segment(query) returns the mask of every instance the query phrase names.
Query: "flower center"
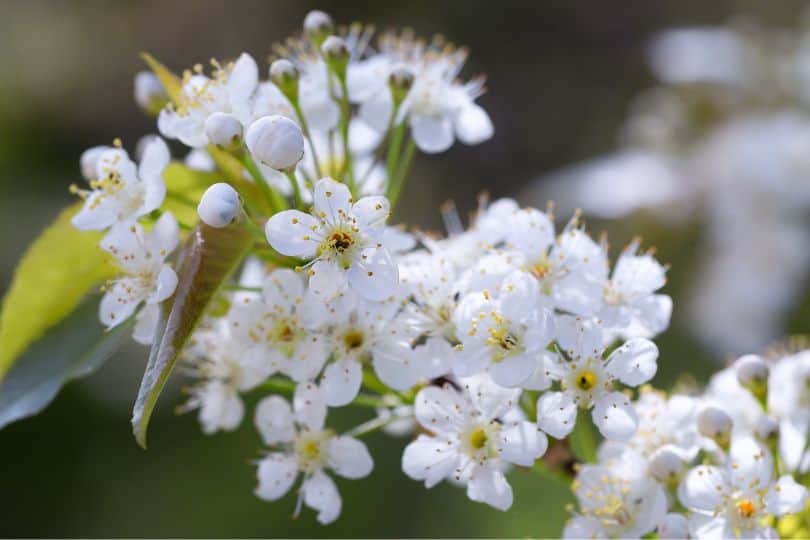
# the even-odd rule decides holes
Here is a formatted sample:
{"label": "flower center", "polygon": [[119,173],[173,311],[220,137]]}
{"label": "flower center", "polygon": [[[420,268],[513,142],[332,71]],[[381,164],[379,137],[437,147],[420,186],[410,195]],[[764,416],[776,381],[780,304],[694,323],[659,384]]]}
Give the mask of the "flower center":
{"label": "flower center", "polygon": [[489,346],[493,348],[493,361],[498,362],[502,361],[509,355],[517,352],[520,347],[520,340],[519,336],[512,332],[508,325],[508,321],[498,314],[493,313],[492,316],[495,318],[497,325],[488,329],[489,336],[486,341]]}
{"label": "flower center", "polygon": [[745,518],[751,518],[756,511],[756,505],[751,501],[746,499],[740,501],[736,504],[736,508],[738,513],[740,517]]}
{"label": "flower center", "polygon": [[324,442],[331,438],[332,434],[329,430],[318,432],[306,432],[300,435],[295,444],[295,451],[300,468],[304,471],[311,473],[322,467],[325,462],[326,457],[322,451],[322,446]]}
{"label": "flower center", "polygon": [[576,385],[580,390],[585,391],[589,391],[595,386],[596,382],[596,375],[592,371],[588,370],[580,373],[576,378]]}
{"label": "flower center", "polygon": [[482,428],[478,428],[471,433],[470,438],[470,444],[473,449],[478,450],[482,449],[487,444],[488,438],[486,431]]}
{"label": "flower center", "polygon": [[330,249],[340,254],[341,254],[351,247],[354,243],[354,238],[348,233],[344,231],[334,231],[328,239],[328,245]]}
{"label": "flower center", "polygon": [[363,345],[364,341],[364,335],[361,331],[357,330],[350,330],[343,335],[343,341],[347,349],[352,350],[359,348]]}

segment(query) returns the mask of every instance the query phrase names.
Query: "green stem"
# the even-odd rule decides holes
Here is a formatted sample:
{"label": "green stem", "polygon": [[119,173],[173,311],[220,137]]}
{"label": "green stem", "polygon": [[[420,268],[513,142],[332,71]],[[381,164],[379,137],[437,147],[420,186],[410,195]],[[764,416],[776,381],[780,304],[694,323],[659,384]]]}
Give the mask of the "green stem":
{"label": "green stem", "polygon": [[[259,390],[289,394],[293,394],[298,384],[291,380],[281,377],[275,376],[268,379],[257,387]],[[379,399],[373,396],[366,394],[359,394],[351,404],[363,407],[376,409],[385,407],[385,404]]]}
{"label": "green stem", "polygon": [[416,149],[416,145],[413,139],[409,138],[403,157],[393,181],[389,180],[388,198],[392,211],[396,205],[401,192],[401,189],[413,158]]}
{"label": "green stem", "polygon": [[345,76],[339,76],[338,79],[340,85],[341,93],[340,105],[341,109],[340,130],[343,148],[343,164],[341,174],[341,181],[344,181],[353,195],[357,196],[357,189],[355,184],[354,173],[352,162],[352,156],[349,147],[349,124],[351,113],[347,84]]}
{"label": "green stem", "polygon": [[386,162],[386,170],[388,186],[387,195],[389,195],[397,168],[397,164],[399,157],[401,147],[407,126],[405,121],[403,121],[394,129],[392,134]]}
{"label": "green stem", "polygon": [[361,424],[345,433],[345,435],[357,438],[358,437],[362,437],[380,430],[385,427],[395,419],[393,415],[387,418],[378,417]]}
{"label": "green stem", "polygon": [[312,155],[316,173],[319,178],[323,177],[320,161],[317,155],[317,151],[314,143],[311,137],[307,122],[297,99],[292,102],[293,108],[299,121],[301,128],[303,134],[308,141],[312,152]]}
{"label": "green stem", "polygon": [[271,188],[264,177],[256,164],[250,156],[248,152],[244,152],[242,156],[242,162],[255,182],[266,201],[274,213],[277,213],[288,208],[287,202],[276,191]]}
{"label": "green stem", "polygon": [[293,191],[295,205],[297,209],[303,211],[304,209],[303,203],[298,182],[294,170],[290,169],[284,171],[289,180]]}
{"label": "green stem", "polygon": [[578,411],[576,424],[570,436],[571,447],[578,460],[588,463],[595,463],[597,460],[597,444],[591,417],[588,410],[580,409]]}
{"label": "green stem", "polygon": [[252,253],[262,259],[280,267],[295,269],[305,264],[302,260],[296,258],[283,256],[279,254],[274,250],[268,247],[266,248],[254,248]]}

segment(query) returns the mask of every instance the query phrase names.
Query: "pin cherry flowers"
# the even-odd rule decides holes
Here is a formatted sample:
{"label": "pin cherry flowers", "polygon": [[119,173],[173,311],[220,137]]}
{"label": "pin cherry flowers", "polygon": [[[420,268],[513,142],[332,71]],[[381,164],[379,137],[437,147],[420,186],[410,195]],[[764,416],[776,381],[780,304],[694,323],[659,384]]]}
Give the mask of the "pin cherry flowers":
{"label": "pin cherry flowers", "polygon": [[[306,16],[302,35],[277,46],[269,68],[243,53],[234,61],[197,65],[177,76],[149,55],[143,56],[152,71],[136,76],[135,101],[157,120],[158,131],[128,152],[120,142],[87,150],[80,160],[86,186],[70,188],[79,198],[29,250],[4,304],[2,331],[16,336],[3,343],[0,425],[40,411],[65,381],[106,361],[128,334],[152,348],[131,417],[135,439],[143,448],[152,411],[168,378],[177,372],[190,376],[180,413],[195,413],[205,435],[231,431],[252,420],[263,449],[253,456],[257,498],[289,505],[294,517],[311,508],[318,522],[328,525],[359,502],[341,499],[338,478],[360,481],[374,472],[374,448],[362,439],[377,430],[408,437],[400,459],[404,476],[430,488],[445,480],[464,489],[469,499],[506,512],[514,501],[509,476],[516,467],[536,471],[538,480],[566,481],[580,502],[563,534],[574,537],[764,535],[804,508],[808,417],[806,352],[771,364],[752,356],[714,379],[703,393],[665,395],[646,386],[656,374],[659,350],[652,340],[668,327],[673,301],[664,292],[666,267],[634,240],[611,266],[608,242],[591,238],[577,213],[559,228],[553,212],[521,207],[513,200],[484,201],[466,227],[450,205],[443,208],[447,234],[414,233],[390,220],[406,182],[415,152],[442,153],[455,143],[482,144],[495,133],[486,111],[476,101],[484,89],[481,79],[459,82],[467,52],[437,39],[425,41],[408,32],[374,35],[368,26],[335,27],[329,15],[315,11]],[[38,337],[46,332],[49,339],[65,339],[63,355],[73,363],[40,368]],[[328,423],[329,410],[345,406],[369,412],[367,421],[339,432]],[[549,447],[575,465],[571,470],[544,462]],[[21,304],[39,316],[24,322],[6,315]],[[183,152],[173,161],[166,139]]]}

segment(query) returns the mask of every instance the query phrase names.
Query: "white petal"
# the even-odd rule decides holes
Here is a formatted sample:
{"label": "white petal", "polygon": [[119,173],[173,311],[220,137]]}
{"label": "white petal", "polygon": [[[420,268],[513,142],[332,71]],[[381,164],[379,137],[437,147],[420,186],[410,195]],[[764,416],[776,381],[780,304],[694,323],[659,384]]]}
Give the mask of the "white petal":
{"label": "white petal", "polygon": [[601,357],[603,350],[603,330],[595,321],[578,317],[566,316],[559,316],[555,323],[557,338],[557,342],[564,352],[574,359],[590,357]]}
{"label": "white petal", "polygon": [[428,337],[425,344],[414,349],[413,354],[424,378],[431,379],[437,378],[446,375],[450,372],[452,361],[458,354],[453,348],[453,346],[443,338],[437,337]]}
{"label": "white petal", "polygon": [[110,329],[126,321],[134,312],[137,307],[144,299],[143,294],[136,290],[137,284],[131,284],[129,278],[125,278],[115,282],[111,289],[106,292],[99,305],[99,314],[101,322]]}
{"label": "white petal", "polygon": [[284,255],[308,258],[312,258],[315,254],[318,247],[318,240],[316,234],[319,227],[317,220],[310,215],[296,210],[285,210],[274,215],[266,222],[265,231],[268,242],[275,250]]}
{"label": "white petal", "polygon": [[324,367],[330,353],[330,342],[325,335],[316,335],[312,334],[304,341],[299,343],[292,355],[282,362],[282,371],[292,379],[297,382],[302,382],[315,379]]}
{"label": "white petal", "polygon": [[279,310],[284,313],[291,313],[294,309],[302,300],[304,292],[304,285],[302,279],[301,274],[290,269],[281,268],[275,270],[268,275],[263,284],[262,291],[263,298],[268,307],[274,310]]}
{"label": "white petal", "polygon": [[546,437],[533,422],[522,421],[513,426],[505,426],[500,433],[500,441],[499,448],[502,459],[513,464],[529,467],[546,452],[548,444]]}
{"label": "white petal", "polygon": [[607,360],[607,370],[608,374],[618,379],[629,386],[635,387],[648,381],[654,376],[657,370],[657,360],[659,352],[657,346],[651,341],[641,338],[635,338],[626,342],[612,353]]}
{"label": "white petal", "polygon": [[147,249],[151,252],[153,257],[157,258],[164,259],[175,250],[179,242],[180,235],[179,228],[177,221],[171,212],[165,212],[158,220],[155,224],[145,242]]}
{"label": "white petal", "polygon": [[710,512],[723,503],[723,499],[729,489],[726,477],[722,469],[715,466],[700,465],[691,470],[680,484],[678,491],[678,495],[681,502],[687,509]]}
{"label": "white petal", "polygon": [[670,296],[661,294],[656,294],[645,297],[636,304],[636,307],[639,311],[639,318],[644,327],[654,336],[659,334],[669,327],[673,307],[673,303]]}
{"label": "white petal", "polygon": [[[722,515],[717,516],[698,513],[693,513],[689,519],[689,523],[690,537],[702,540],[729,540],[737,537],[733,527],[729,519]],[[755,538],[761,538],[759,535]]]}
{"label": "white petal", "polygon": [[170,161],[170,155],[168,147],[161,137],[154,137],[150,143],[145,148],[138,170],[138,175],[142,181],[147,182],[154,179],[158,179],[162,182],[162,175],[163,171]]}
{"label": "white petal", "polygon": [[567,539],[572,539],[599,538],[605,535],[599,518],[577,515],[567,522],[562,534],[562,538]]}
{"label": "white petal", "polygon": [[357,439],[346,436],[338,436],[328,441],[328,456],[329,466],[339,475],[345,478],[356,479],[365,477],[372,471],[373,465],[373,461],[365,444]]}
{"label": "white petal", "polygon": [[348,271],[348,278],[351,288],[364,298],[374,301],[382,301],[389,297],[395,292],[399,279],[397,266],[386,249],[382,247],[367,247],[362,250],[361,256],[353,261]]}
{"label": "white petal", "polygon": [[548,351],[542,351],[541,353],[534,356],[535,367],[533,372],[527,380],[522,383],[521,387],[527,390],[539,391],[548,389],[553,381],[549,375],[548,365],[553,362],[554,354]]}
{"label": "white petal", "polygon": [[518,387],[533,374],[536,364],[533,355],[523,353],[512,357],[509,357],[500,362],[493,363],[490,368],[490,374],[493,380],[499,385],[508,388]]}
{"label": "white petal", "polygon": [[341,269],[336,262],[325,260],[318,260],[310,269],[309,292],[323,302],[332,300],[346,291],[347,285],[347,272]]}
{"label": "white petal", "polygon": [[242,53],[236,61],[227,81],[228,95],[231,106],[235,115],[242,120],[246,120],[249,113],[249,99],[255,91],[258,85],[259,80],[258,67],[254,59],[248,53]]}
{"label": "white petal", "polygon": [[155,291],[148,297],[147,302],[151,304],[162,302],[170,297],[174,294],[178,281],[178,277],[174,270],[171,267],[164,265],[161,269],[158,275]]}
{"label": "white petal", "polygon": [[383,228],[390,213],[390,204],[387,198],[383,196],[370,196],[362,198],[353,205],[352,212],[357,220],[360,227],[365,230],[370,230],[374,229],[379,230]]}
{"label": "white petal", "polygon": [[417,420],[425,429],[435,433],[455,433],[463,427],[466,420],[465,416],[469,406],[460,393],[450,387],[440,388],[436,386],[431,386],[421,389],[414,400],[414,413]]}
{"label": "white petal", "polygon": [[263,440],[266,445],[271,446],[279,443],[292,441],[295,435],[295,428],[293,422],[293,416],[291,408],[288,402],[283,398],[279,396],[270,396],[261,400],[257,405],[254,419],[254,423]]}
{"label": "white petal", "polygon": [[375,372],[383,383],[395,390],[404,391],[413,387],[422,378],[422,371],[419,364],[423,361],[407,344],[393,344],[388,346],[376,348],[373,353],[373,365]]}
{"label": "white petal", "polygon": [[280,453],[272,453],[258,463],[257,475],[259,484],[254,492],[256,496],[264,500],[273,501],[283,497],[289,490],[298,475],[297,463],[295,457],[291,455]]}
{"label": "white petal", "polygon": [[546,392],[538,399],[537,408],[537,416],[538,426],[544,431],[557,439],[562,439],[572,432],[576,422],[577,412],[577,407],[571,398],[567,393],[559,392]]}
{"label": "white petal", "polygon": [[662,539],[672,539],[687,538],[689,531],[689,526],[687,518],[683,515],[675,513],[668,513],[657,526],[658,537]]}
{"label": "white petal", "polygon": [[430,489],[452,473],[457,467],[459,456],[457,449],[447,444],[444,440],[432,438],[425,435],[419,435],[417,439],[409,444],[405,449],[402,458],[402,468],[406,475],[415,480],[424,480],[426,488]]}
{"label": "white petal", "polygon": [[808,497],[808,493],[807,488],[795,482],[792,476],[788,475],[783,475],[775,485],[770,488],[765,496],[764,500],[768,513],[774,514],[780,516],[785,514],[801,512],[805,507]]}
{"label": "white petal", "polygon": [[729,455],[732,465],[731,475],[734,485],[747,485],[752,482],[756,482],[758,486],[764,487],[770,484],[773,472],[773,460],[769,451],[749,434],[739,435],[735,434],[732,439]]}
{"label": "white petal", "polygon": [[597,398],[592,413],[593,421],[605,438],[612,440],[627,440],[635,433],[638,425],[638,420],[635,410],[627,397],[622,392],[611,392]]}
{"label": "white petal", "polygon": [[486,111],[481,107],[475,104],[472,104],[463,108],[455,119],[455,130],[459,140],[465,144],[474,145],[484,142],[493,136],[494,132],[494,127]]}
{"label": "white petal", "polygon": [[296,422],[307,427],[313,431],[320,431],[324,425],[327,412],[327,408],[321,390],[314,384],[310,382],[307,382],[297,385],[293,400]]}
{"label": "white petal", "polygon": [[415,115],[411,117],[411,130],[414,141],[419,149],[424,152],[430,154],[443,152],[451,147],[454,139],[453,128],[452,124],[449,118],[442,116],[439,117]]}
{"label": "white petal", "polygon": [[325,370],[321,380],[321,388],[326,404],[331,407],[340,407],[348,404],[356,397],[359,392],[362,381],[362,368],[359,363],[353,360],[340,360],[329,365]]}
{"label": "white petal", "polygon": [[323,471],[318,471],[303,483],[301,488],[303,492],[305,504],[318,512],[317,519],[319,523],[325,525],[335,521],[340,514],[342,506],[342,502],[336,486],[333,480],[326,475]]}
{"label": "white petal", "polygon": [[214,380],[206,383],[201,392],[200,397],[201,405],[199,413],[199,419],[204,433],[211,434],[219,430],[232,431],[238,427],[244,415],[244,405],[238,394],[231,388],[220,381]]}
{"label": "white petal", "polygon": [[506,511],[511,507],[513,500],[513,495],[511,487],[506,480],[502,472],[492,467],[476,467],[469,480],[467,486],[467,495],[472,501],[482,502],[502,511]]}
{"label": "white petal", "polygon": [[347,221],[352,208],[352,197],[351,193],[346,185],[337,182],[329,178],[323,178],[315,184],[314,201],[315,215],[333,224]]}
{"label": "white petal", "polygon": [[391,117],[393,109],[393,103],[391,99],[390,91],[384,91],[378,93],[375,97],[364,102],[360,107],[359,112],[359,116],[363,121],[374,129],[379,132],[384,132],[387,130],[389,121]]}
{"label": "white petal", "polygon": [[133,332],[133,339],[137,342],[144,345],[151,345],[154,340],[155,334],[159,320],[160,314],[160,308],[155,304],[147,304],[139,311],[136,317],[136,323]]}

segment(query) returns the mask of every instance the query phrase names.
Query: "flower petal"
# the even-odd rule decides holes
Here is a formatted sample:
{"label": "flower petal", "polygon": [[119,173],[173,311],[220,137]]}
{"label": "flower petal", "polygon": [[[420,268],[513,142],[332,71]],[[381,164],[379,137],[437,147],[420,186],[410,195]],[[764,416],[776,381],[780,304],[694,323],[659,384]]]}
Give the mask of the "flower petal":
{"label": "flower petal", "polygon": [[791,513],[798,513],[805,507],[808,497],[808,493],[807,488],[795,482],[792,476],[788,475],[781,476],[777,483],[769,488],[764,500],[766,506],[767,512],[779,516]]}
{"label": "flower petal", "polygon": [[562,439],[572,432],[576,422],[577,412],[577,407],[571,398],[569,394],[562,392],[546,392],[538,399],[537,408],[537,417],[538,427],[544,431],[557,439]]}
{"label": "flower petal", "polygon": [[508,462],[518,465],[529,467],[533,465],[536,459],[540,458],[545,452],[548,446],[547,438],[538,428],[536,424],[526,421],[522,421],[510,426],[505,426],[500,433],[500,442],[499,446],[501,458]]}
{"label": "flower petal", "polygon": [[257,405],[254,418],[254,423],[262,438],[266,445],[271,446],[283,442],[289,442],[294,439],[295,433],[292,410],[288,402],[283,398],[279,396],[270,396],[261,400]]}
{"label": "flower petal", "polygon": [[729,488],[726,476],[720,467],[701,465],[690,470],[680,485],[678,491],[678,496],[681,502],[686,508],[699,511],[712,512],[723,503],[724,497],[728,492]]}
{"label": "flower petal", "polygon": [[482,143],[492,137],[494,133],[494,127],[489,116],[483,108],[475,104],[470,104],[461,110],[455,120],[455,132],[460,141],[468,145],[474,145]]}
{"label": "flower petal", "polygon": [[318,512],[317,521],[324,525],[328,524],[334,521],[339,517],[342,507],[342,501],[334,481],[322,471],[318,471],[309,478],[303,483],[301,488],[303,493],[305,504]]}
{"label": "flower petal", "polygon": [[635,387],[648,381],[654,376],[657,370],[657,360],[659,353],[657,346],[651,341],[643,338],[634,338],[626,342],[614,351],[607,360],[607,373],[611,376],[618,379],[629,386]]}
{"label": "flower petal", "polygon": [[511,507],[513,500],[513,495],[511,487],[506,480],[502,472],[492,467],[476,467],[472,473],[467,485],[467,495],[472,501],[482,502],[502,511],[506,511]]}
{"label": "flower petal", "polygon": [[395,291],[399,279],[398,268],[387,250],[383,247],[367,247],[362,250],[360,258],[354,260],[348,271],[348,277],[349,283],[353,290],[366,299],[374,301],[381,301],[391,296]]}
{"label": "flower petal", "polygon": [[425,429],[435,433],[454,433],[462,428],[466,420],[465,413],[469,409],[469,405],[459,392],[448,386],[441,388],[433,385],[420,390],[415,399],[414,406],[414,413],[417,420]]}
{"label": "flower petal", "polygon": [[346,436],[339,436],[328,441],[328,456],[329,466],[339,475],[345,478],[356,479],[365,477],[373,470],[373,461],[365,444],[357,439]]}
{"label": "flower petal", "polygon": [[319,243],[317,233],[319,226],[318,221],[310,215],[296,210],[286,210],[273,215],[267,222],[265,226],[265,234],[270,245],[281,254],[309,259],[315,256]]}
{"label": "flower petal", "polygon": [[290,489],[298,474],[297,462],[294,456],[281,453],[272,453],[258,463],[257,475],[259,484],[253,493],[262,500],[274,501],[284,496]]}
{"label": "flower petal", "polygon": [[638,426],[638,418],[634,408],[627,397],[622,392],[611,392],[598,397],[592,412],[593,421],[605,438],[612,440],[626,440],[634,434]]}
{"label": "flower petal", "polygon": [[452,122],[445,116],[436,117],[432,116],[413,115],[411,118],[411,131],[414,141],[419,149],[424,152],[430,154],[444,152],[452,146],[454,138]]}
{"label": "flower petal", "polygon": [[314,384],[310,382],[306,382],[297,385],[294,395],[293,403],[296,422],[304,426],[313,431],[319,431],[323,428],[327,412],[327,408],[321,390]]}
{"label": "flower petal", "polygon": [[315,215],[331,224],[339,223],[348,221],[352,207],[352,197],[351,193],[346,185],[337,182],[330,178],[324,178],[315,183],[314,202]]}
{"label": "flower petal", "polygon": [[359,392],[362,381],[362,369],[359,363],[353,360],[340,360],[327,366],[321,379],[321,389],[323,393],[325,403],[331,407],[340,407],[348,404],[356,397]]}
{"label": "flower petal", "polygon": [[419,435],[417,439],[409,444],[405,449],[402,458],[402,468],[406,475],[415,480],[423,480],[426,488],[430,489],[452,473],[457,468],[459,456],[457,449],[440,439],[429,437],[425,435]]}

